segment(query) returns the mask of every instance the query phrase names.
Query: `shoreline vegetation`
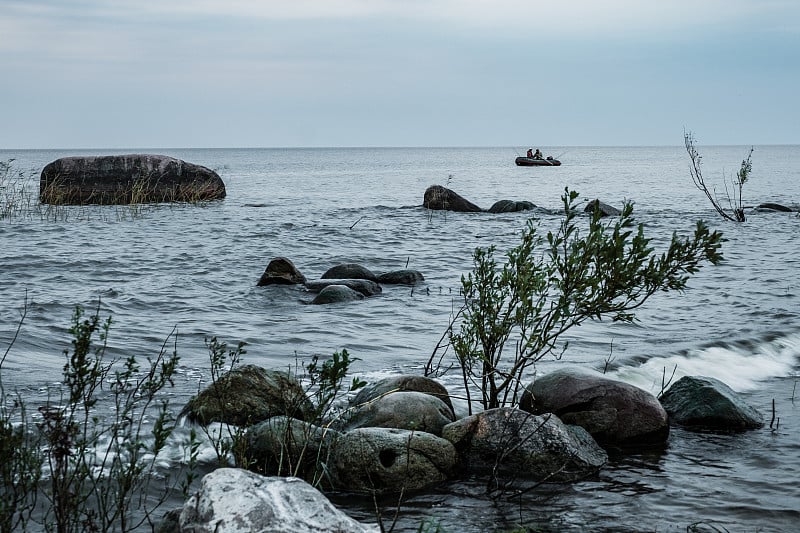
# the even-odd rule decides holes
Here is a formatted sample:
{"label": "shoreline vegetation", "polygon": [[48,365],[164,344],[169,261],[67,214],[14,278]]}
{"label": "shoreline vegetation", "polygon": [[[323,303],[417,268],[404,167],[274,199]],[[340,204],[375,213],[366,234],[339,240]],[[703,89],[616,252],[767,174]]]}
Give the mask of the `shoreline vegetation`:
{"label": "shoreline vegetation", "polygon": [[[495,247],[474,250],[473,271],[461,278],[463,301],[426,366],[428,376],[404,376],[405,381],[367,384],[357,378],[346,381],[354,359],[345,349],[322,361],[316,357],[286,373],[240,364],[246,351],[244,343],[231,347],[212,336],[207,342],[212,383],[176,414],[167,392],[180,359],[174,331],[145,364],[132,357],[109,361],[105,354],[112,319],[101,320],[99,301],[93,315],[76,306],[69,331],[73,338],[65,357],[62,383],[49,392],[49,401],[34,410],[3,382],[3,365],[15,342],[12,338],[0,362],[0,445],[9,458],[0,469],[4,485],[0,497],[0,530],[34,527],[59,532],[90,530],[119,531],[161,527],[162,504],[177,490],[198,510],[198,486],[213,493],[198,476],[201,441],[212,443],[221,477],[227,467],[238,467],[260,475],[300,477],[317,489],[354,492],[374,498],[378,530],[391,532],[407,492],[426,490],[463,475],[485,478],[488,498],[509,498],[523,490],[517,483],[566,483],[594,475],[608,461],[608,453],[663,444],[669,434],[666,415],[656,399],[641,391],[656,413],[624,442],[594,441],[600,432],[596,413],[581,417],[521,407],[536,363],[546,356],[559,360],[568,350],[558,339],[563,333],[589,319],[635,320],[634,311],[658,291],[683,291],[689,278],[703,265],[721,262],[722,234],[698,222],[694,234],[683,239],[674,234],[666,252],[657,254],[634,217],[632,203],[608,216],[595,201],[585,217],[576,209],[577,192],[564,190],[562,222],[558,230],[541,236],[533,219],[520,234],[520,243],[498,260]],[[457,418],[449,396],[433,378],[452,368],[459,369],[469,413]],[[227,519],[184,509],[171,514],[174,530],[205,530],[196,520],[236,520],[237,509],[227,508]],[[192,427],[176,468],[159,469],[166,448],[180,423]],[[391,522],[381,514],[378,498],[395,494],[398,508]],[[419,531],[442,531],[434,518]],[[615,424],[631,425],[622,413]],[[100,411],[109,402],[113,407],[110,414]],[[24,303],[20,325],[28,312]]]}

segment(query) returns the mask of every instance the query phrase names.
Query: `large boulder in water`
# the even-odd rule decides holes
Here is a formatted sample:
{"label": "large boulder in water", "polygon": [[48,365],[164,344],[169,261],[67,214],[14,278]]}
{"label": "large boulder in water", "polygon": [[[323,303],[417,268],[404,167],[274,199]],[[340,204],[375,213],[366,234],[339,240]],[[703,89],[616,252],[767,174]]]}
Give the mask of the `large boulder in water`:
{"label": "large boulder in water", "polygon": [[607,454],[584,429],[576,426],[568,426],[552,414],[538,416],[513,408],[494,408],[463,418],[444,427],[442,437],[453,443],[461,456],[468,473],[498,475],[512,478],[525,477],[536,480],[556,482],[571,482],[595,473],[607,462]]}
{"label": "large boulder in water", "polygon": [[671,421],[677,424],[702,429],[717,429],[725,431],[737,431],[761,428],[764,422],[762,415],[745,401],[726,384],[714,378],[701,376],[685,376],[673,384],[660,398],[662,404],[669,414]]}
{"label": "large boulder in water", "polygon": [[180,531],[199,533],[231,533],[254,532],[287,533],[378,533],[378,527],[361,524],[334,507],[332,503],[320,492],[304,481],[295,477],[266,477],[244,470],[232,468],[219,468],[203,477],[199,491],[187,500],[180,515]]}
{"label": "large boulder in water", "polygon": [[242,365],[223,375],[187,403],[181,413],[191,421],[206,425],[212,422],[218,422],[240,426],[249,426],[278,415],[286,415],[305,420],[313,418],[314,408],[298,381],[286,372],[266,369],[253,365]]}
{"label": "large boulder in water", "polygon": [[610,216],[619,216],[622,212],[618,209],[597,199],[596,199],[589,202],[583,210],[587,213],[594,214],[595,211],[598,211],[601,217]]}
{"label": "large boulder in water", "polygon": [[451,190],[439,185],[432,185],[424,192],[423,207],[434,210],[446,210],[460,212],[482,212],[481,208],[470,202]]}
{"label": "large boulder in water", "polygon": [[40,202],[50,204],[120,204],[166,202],[197,202],[224,198],[226,194],[224,183],[217,173],[205,167],[163,155],[140,154],[72,157],[62,158],[45,165],[40,178]]}
{"label": "large boulder in water", "polygon": [[403,269],[401,270],[386,272],[379,275],[377,279],[378,283],[387,284],[393,284],[414,285],[425,280],[421,272],[411,269]]}
{"label": "large boulder in water", "polygon": [[576,367],[557,370],[538,378],[526,388],[520,400],[520,408],[533,414],[554,413],[566,423],[583,427],[602,445],[609,447],[630,448],[644,447],[664,444],[669,434],[669,425],[667,413],[654,395],[633,385],[609,378],[598,372]]}

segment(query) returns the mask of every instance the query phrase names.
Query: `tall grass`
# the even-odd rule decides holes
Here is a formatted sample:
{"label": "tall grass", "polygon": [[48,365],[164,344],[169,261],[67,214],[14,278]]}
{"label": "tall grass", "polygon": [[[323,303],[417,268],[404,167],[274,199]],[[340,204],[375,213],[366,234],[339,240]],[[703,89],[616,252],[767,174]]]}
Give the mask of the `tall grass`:
{"label": "tall grass", "polygon": [[[181,185],[166,189],[159,189],[146,177],[137,178],[127,190],[123,189],[105,194],[103,202],[74,202],[70,200],[79,196],[77,187],[67,188],[57,177],[49,181],[42,191],[37,169],[21,169],[16,160],[12,158],[0,162],[0,220],[36,220],[51,222],[73,222],[97,219],[109,222],[138,219],[159,208],[178,205],[204,206],[211,202],[211,184]],[[46,203],[40,200],[46,198]]]}

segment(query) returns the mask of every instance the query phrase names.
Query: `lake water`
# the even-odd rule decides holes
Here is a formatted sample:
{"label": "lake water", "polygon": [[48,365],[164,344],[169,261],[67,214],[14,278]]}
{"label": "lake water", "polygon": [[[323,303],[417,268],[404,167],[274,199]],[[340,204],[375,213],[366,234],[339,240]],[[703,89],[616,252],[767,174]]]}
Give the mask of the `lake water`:
{"label": "lake water", "polygon": [[[561,531],[684,531],[693,524],[737,531],[793,531],[800,528],[800,350],[800,219],[796,213],[749,211],[745,224],[724,222],[692,183],[683,146],[644,148],[545,147],[543,152],[562,159],[562,167],[516,167],[512,161],[527,148],[148,149],[215,169],[227,184],[227,199],[209,204],[148,206],[136,212],[124,207],[68,207],[41,217],[41,212],[0,220],[0,350],[4,351],[14,334],[27,295],[28,315],[3,367],[5,383],[18,389],[29,403],[43,401],[46,385],[60,379],[70,317],[76,303],[114,317],[108,355],[154,355],[175,326],[181,363],[173,401],[181,406],[208,377],[205,337],[248,342],[244,362],[284,369],[314,355],[326,356],[344,347],[358,359],[352,370],[367,381],[398,372],[420,372],[448,324],[452,310],[458,303],[459,277],[470,270],[473,248],[494,244],[502,251],[514,245],[530,213],[505,214],[432,212],[421,207],[424,190],[433,183],[447,186],[485,209],[501,198],[533,201],[542,230],[556,228],[564,187],[617,206],[633,200],[637,217],[660,250],[674,232],[686,236],[701,217],[725,234],[723,265],[702,268],[682,294],[657,294],[637,314],[637,324],[589,323],[571,332],[569,348],[560,362],[544,361],[537,366],[541,374],[566,363],[601,369],[611,356],[611,374],[658,394],[664,375],[705,375],[719,378],[741,393],[770,421],[773,401],[779,425],[732,436],[673,431],[665,452],[617,457],[596,477],[570,486],[543,486],[512,502],[487,500],[481,481],[463,481],[406,499],[396,531],[416,531],[424,517],[435,517],[447,532],[508,530],[519,524]],[[345,305],[303,306],[312,296],[295,287],[255,287],[270,258],[289,257],[310,280],[341,262],[357,262],[377,272],[413,267],[424,274],[426,282],[413,288],[385,286],[381,296]],[[745,206],[771,201],[800,208],[800,146],[755,146],[751,179],[744,189]],[[700,147],[705,178],[724,194],[724,177],[732,177],[750,147]],[[0,151],[0,162],[14,157],[14,166],[31,176],[28,191],[38,192],[37,176],[44,164],[63,156],[132,152],[128,150]],[[349,498],[336,501],[355,517],[374,520],[371,503]],[[456,387],[455,373],[443,383]]]}

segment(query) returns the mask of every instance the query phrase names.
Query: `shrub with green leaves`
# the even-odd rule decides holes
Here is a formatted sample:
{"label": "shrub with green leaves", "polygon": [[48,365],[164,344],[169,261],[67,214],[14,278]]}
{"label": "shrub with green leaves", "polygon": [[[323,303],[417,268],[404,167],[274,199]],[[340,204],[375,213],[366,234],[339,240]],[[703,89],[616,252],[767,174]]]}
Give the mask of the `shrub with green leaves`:
{"label": "shrub with green leaves", "polygon": [[[558,341],[565,332],[589,319],[610,318],[627,322],[635,320],[633,311],[658,291],[683,291],[689,278],[706,262],[717,264],[721,259],[722,233],[711,232],[703,222],[698,222],[693,237],[682,239],[673,234],[668,250],[657,256],[641,224],[635,224],[632,203],[625,204],[619,217],[607,222],[596,209],[585,225],[576,208],[577,192],[566,190],[563,196],[564,216],[558,229],[541,236],[534,220],[530,220],[522,233],[520,243],[507,252],[505,261],[497,261],[494,246],[474,250],[474,270],[462,278],[464,304],[449,327],[448,336],[460,368],[467,394],[476,388],[480,393],[480,404],[487,409],[517,403],[522,380],[533,365],[548,355],[561,356],[567,345]],[[428,365],[428,373],[436,355],[435,351]]]}
{"label": "shrub with green leaves", "polygon": [[[76,306],[69,331],[72,336],[71,348],[64,351],[65,361],[61,386],[50,390],[47,402],[38,409],[40,416],[38,423],[27,413],[21,400],[14,402],[12,410],[6,407],[10,398],[2,384],[2,368],[8,349],[0,362],[0,450],[3,458],[0,473],[0,531],[10,531],[36,522],[46,531],[68,532],[87,531],[130,531],[147,524],[153,526],[153,513],[165,500],[174,482],[156,472],[156,459],[175,428],[175,419],[160,392],[171,383],[178,361],[177,352],[168,353],[166,340],[158,354],[142,367],[133,355],[121,361],[106,358],[106,351],[111,319],[100,321],[99,305],[94,314],[86,316],[82,307]],[[100,399],[110,400],[111,414],[101,412]]]}

